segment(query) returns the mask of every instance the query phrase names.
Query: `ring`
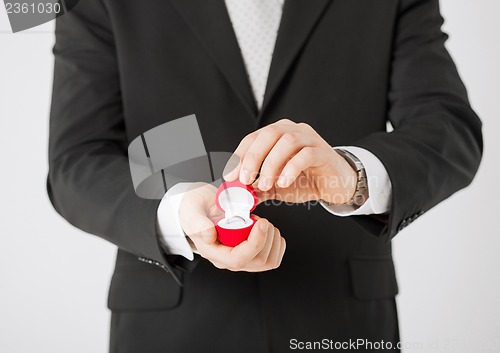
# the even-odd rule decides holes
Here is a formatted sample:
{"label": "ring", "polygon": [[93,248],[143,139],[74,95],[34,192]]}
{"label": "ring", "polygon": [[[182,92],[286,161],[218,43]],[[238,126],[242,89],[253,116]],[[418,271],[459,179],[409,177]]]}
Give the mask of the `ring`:
{"label": "ring", "polygon": [[239,220],[243,221],[243,223],[246,223],[245,219],[243,217],[236,215],[237,216],[233,216],[227,219],[226,224],[228,224],[235,219],[241,219]]}

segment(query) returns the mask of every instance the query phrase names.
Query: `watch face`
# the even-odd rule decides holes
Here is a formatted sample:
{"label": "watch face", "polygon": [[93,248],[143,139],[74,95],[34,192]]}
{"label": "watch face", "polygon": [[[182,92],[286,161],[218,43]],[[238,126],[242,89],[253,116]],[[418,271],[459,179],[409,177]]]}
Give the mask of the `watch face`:
{"label": "watch face", "polygon": [[349,164],[357,173],[357,179],[356,190],[354,194],[351,199],[346,204],[350,206],[359,207],[365,203],[367,198],[367,185],[366,172],[364,166],[358,158],[348,151],[341,149],[335,149]]}

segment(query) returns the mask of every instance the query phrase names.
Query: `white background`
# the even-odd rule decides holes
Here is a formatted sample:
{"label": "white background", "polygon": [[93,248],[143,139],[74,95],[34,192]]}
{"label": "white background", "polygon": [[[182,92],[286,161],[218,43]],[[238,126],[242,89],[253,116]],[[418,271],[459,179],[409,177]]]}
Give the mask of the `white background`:
{"label": "white background", "polygon": [[[106,308],[107,289],[113,267],[115,248],[99,238],[88,235],[71,227],[52,210],[45,192],[48,120],[52,73],[53,22],[18,34],[11,34],[5,10],[0,8],[0,183],[0,353],[54,353],[107,352],[109,313]],[[468,87],[471,101],[484,123],[485,153],[479,173],[472,186],[454,196],[426,214],[396,237],[394,241],[395,256],[400,287],[398,302],[402,339],[408,347],[404,352],[500,352],[500,169],[498,165],[500,149],[500,17],[500,2],[496,0],[442,0],[442,11],[446,21],[445,30],[451,37],[448,46]]]}

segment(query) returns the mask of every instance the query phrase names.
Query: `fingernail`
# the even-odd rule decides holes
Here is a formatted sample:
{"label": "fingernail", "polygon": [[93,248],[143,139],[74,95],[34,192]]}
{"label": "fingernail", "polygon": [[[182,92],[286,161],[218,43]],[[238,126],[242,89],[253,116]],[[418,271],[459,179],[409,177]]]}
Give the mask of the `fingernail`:
{"label": "fingernail", "polygon": [[230,172],[226,174],[223,174],[223,178],[227,181],[231,181],[235,178],[234,177],[235,172],[233,171]]}
{"label": "fingernail", "polygon": [[285,187],[286,185],[286,178],[285,176],[281,176],[278,178],[277,185],[280,187]]}
{"label": "fingernail", "polygon": [[267,181],[265,177],[261,177],[258,184],[258,188],[262,190],[262,191],[266,191],[267,187]]}
{"label": "fingernail", "polygon": [[267,232],[269,224],[268,221],[264,220],[260,222],[260,230],[263,232]]}
{"label": "fingernail", "polygon": [[242,169],[240,173],[240,181],[245,184],[249,182],[249,174],[248,170],[244,169]]}

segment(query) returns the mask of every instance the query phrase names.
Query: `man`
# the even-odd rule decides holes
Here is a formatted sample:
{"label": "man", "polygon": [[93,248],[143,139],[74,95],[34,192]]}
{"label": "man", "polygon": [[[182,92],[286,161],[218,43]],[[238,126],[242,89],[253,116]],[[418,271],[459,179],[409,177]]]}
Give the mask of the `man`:
{"label": "man", "polygon": [[[133,1],[85,0],[57,20],[53,101],[51,119],[49,194],[56,210],[72,224],[119,246],[108,305],[112,312],[110,351],[120,352],[283,352],[324,342],[348,351],[347,341],[365,340],[359,350],[375,350],[373,343],[383,341],[395,347],[399,339],[395,301],[397,287],[389,240],[429,209],[472,181],[482,153],[481,123],[469,105],[464,87],[446,49],[437,0],[352,1],[348,0],[280,1],[167,0],[153,3]],[[127,144],[147,130],[195,112],[207,151],[236,151],[241,163],[224,177],[255,185],[260,200],[276,199],[294,202],[296,206],[261,204],[254,212],[264,219],[257,221],[247,241],[232,249],[218,244],[212,221],[219,215],[214,206],[215,188],[210,185],[177,184],[160,200],[141,199],[134,193],[127,158]],[[386,121],[391,121],[395,131],[386,133]],[[184,197],[172,200],[173,190]],[[300,202],[320,200],[320,205]]]}

